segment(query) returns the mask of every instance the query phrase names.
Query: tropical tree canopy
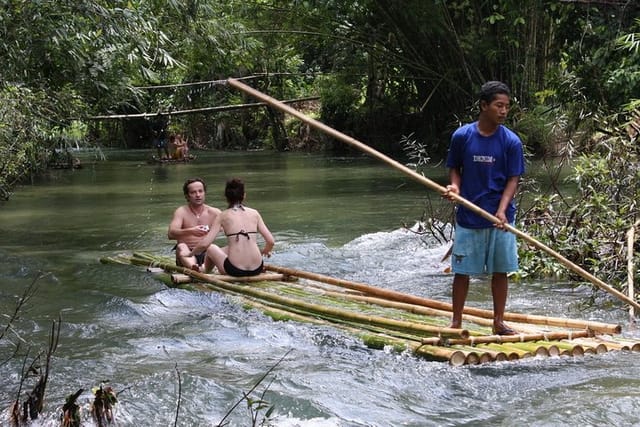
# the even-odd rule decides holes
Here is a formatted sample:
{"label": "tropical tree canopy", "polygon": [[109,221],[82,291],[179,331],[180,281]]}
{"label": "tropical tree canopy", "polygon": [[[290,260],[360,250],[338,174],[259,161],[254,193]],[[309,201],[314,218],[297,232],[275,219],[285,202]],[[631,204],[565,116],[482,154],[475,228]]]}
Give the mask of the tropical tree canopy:
{"label": "tropical tree canopy", "polygon": [[[450,133],[460,122],[475,117],[475,94],[484,80],[501,79],[511,86],[516,106],[512,126],[520,132],[532,153],[543,153],[549,145],[540,122],[540,111],[561,116],[569,129],[585,128],[589,118],[621,112],[640,92],[638,40],[640,6],[637,2],[613,1],[502,0],[491,2],[423,0],[351,0],[225,1],[201,0],[179,1],[92,0],[79,2],[43,0],[25,2],[4,0],[0,28],[0,46],[3,111],[0,146],[3,151],[0,186],[6,194],[14,183],[39,170],[69,133],[86,128],[85,143],[132,148],[149,147],[149,117],[161,111],[171,115],[171,128],[187,133],[197,148],[222,149],[256,147],[282,150],[303,147],[315,149],[345,149],[328,138],[309,133],[269,108],[201,110],[256,102],[224,84],[228,77],[245,78],[252,86],[279,99],[308,100],[298,105],[329,125],[353,135],[385,153],[402,153],[402,142],[409,136],[434,158],[444,155]],[[107,120],[105,116],[127,116],[126,120]]]}

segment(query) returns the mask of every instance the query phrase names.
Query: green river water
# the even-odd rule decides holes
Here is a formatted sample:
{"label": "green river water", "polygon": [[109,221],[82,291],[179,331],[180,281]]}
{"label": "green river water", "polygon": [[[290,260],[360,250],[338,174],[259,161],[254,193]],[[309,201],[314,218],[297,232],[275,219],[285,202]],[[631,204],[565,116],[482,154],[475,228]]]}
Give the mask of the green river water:
{"label": "green river water", "polygon": [[[92,162],[88,155],[81,170],[56,170],[32,185],[20,187],[9,202],[0,205],[0,316],[2,329],[25,288],[42,272],[36,291],[0,343],[0,426],[9,425],[5,410],[16,397],[26,349],[31,357],[46,348],[52,321],[62,317],[60,343],[52,362],[44,414],[33,425],[56,426],[64,398],[80,388],[85,425],[94,425],[88,414],[92,388],[105,381],[121,392],[115,414],[118,426],[173,426],[180,392],[179,426],[210,426],[219,423],[228,411],[283,355],[287,354],[258,390],[275,409],[272,426],[614,426],[640,425],[640,353],[613,352],[598,356],[537,358],[457,368],[405,354],[367,349],[360,341],[330,327],[274,321],[255,311],[246,311],[223,295],[167,288],[140,268],[99,264],[99,257],[140,250],[169,255],[173,243],[165,236],[172,211],[184,201],[181,188],[186,177],[200,176],[208,182],[207,203],[223,208],[224,180],[235,175],[246,180],[247,205],[259,209],[277,241],[272,263],[449,301],[451,279],[440,259],[449,245],[404,230],[421,218],[426,203],[442,203],[437,195],[380,162],[363,157],[333,157],[295,153],[197,153],[197,159],[189,164],[166,165],[148,164],[149,151],[107,151],[107,161]],[[600,295],[598,306],[586,305],[592,290],[548,282],[511,284],[508,306],[509,311],[621,323],[624,334],[640,339],[623,308]],[[481,279],[472,285],[467,304],[484,308],[492,307],[488,284]],[[229,426],[250,426],[251,419],[244,402],[231,414]],[[427,172],[434,181],[445,184],[445,168],[435,166]],[[15,343],[21,343],[18,356],[12,357]],[[24,388],[31,391],[34,379],[27,379]]]}

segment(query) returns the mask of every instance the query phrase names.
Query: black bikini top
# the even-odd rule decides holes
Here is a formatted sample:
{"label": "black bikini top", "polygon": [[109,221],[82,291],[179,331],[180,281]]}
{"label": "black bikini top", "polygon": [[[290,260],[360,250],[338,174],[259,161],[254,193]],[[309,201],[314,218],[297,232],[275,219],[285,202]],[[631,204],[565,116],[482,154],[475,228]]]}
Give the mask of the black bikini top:
{"label": "black bikini top", "polygon": [[249,234],[257,234],[257,231],[253,231],[247,232],[243,229],[240,230],[240,231],[236,233],[226,234],[226,237],[229,237],[236,236],[236,241],[239,241],[240,234],[246,237],[247,239],[251,239],[250,238]]}

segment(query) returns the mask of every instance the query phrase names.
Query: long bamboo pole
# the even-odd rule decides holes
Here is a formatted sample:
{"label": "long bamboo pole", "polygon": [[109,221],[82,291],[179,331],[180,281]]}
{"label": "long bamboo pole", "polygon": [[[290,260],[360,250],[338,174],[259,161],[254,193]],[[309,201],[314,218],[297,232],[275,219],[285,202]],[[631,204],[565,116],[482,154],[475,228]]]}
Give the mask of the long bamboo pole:
{"label": "long bamboo pole", "polygon": [[[265,103],[252,103],[248,104],[238,104],[214,107],[206,107],[194,109],[182,110],[167,111],[148,113],[122,114],[91,116],[85,117],[86,120],[114,120],[140,118],[151,118],[157,116],[159,113],[163,115],[170,116],[184,115],[189,114],[218,112],[264,107]],[[284,103],[296,103],[312,101],[319,99],[319,97],[306,97],[308,98],[303,98],[281,101]]]}
{"label": "long bamboo pole", "polygon": [[[451,304],[435,300],[377,287],[357,282],[349,281],[315,273],[265,263],[265,269],[271,271],[333,285],[359,291],[366,294],[386,299],[424,306],[450,312],[452,309]],[[584,328],[603,333],[616,334],[621,333],[621,326],[617,325],[573,319],[521,314],[508,312],[504,316],[505,320],[515,322],[536,324],[580,329]],[[485,318],[492,318],[493,314],[490,310],[469,307],[465,307],[463,313]]]}
{"label": "long bamboo pole", "polygon": [[[338,131],[316,120],[311,118],[291,107],[230,77],[227,81],[229,85],[234,87],[287,113],[337,139],[346,143],[402,172],[418,182],[441,194],[446,193],[446,188],[368,146],[361,142]],[[504,224],[504,228],[546,253],[557,259],[560,263],[596,286],[640,310],[640,304],[621,292],[615,289],[538,240],[508,224]],[[496,224],[501,222],[498,218],[458,195],[452,194],[455,202]]]}
{"label": "long bamboo pole", "polygon": [[[634,282],[634,256],[635,234],[636,228],[640,227],[640,219],[634,223],[634,225],[627,231],[627,271],[628,293],[629,297],[633,299],[635,295]],[[629,308],[629,314],[632,321],[635,317],[635,310],[633,306]]]}

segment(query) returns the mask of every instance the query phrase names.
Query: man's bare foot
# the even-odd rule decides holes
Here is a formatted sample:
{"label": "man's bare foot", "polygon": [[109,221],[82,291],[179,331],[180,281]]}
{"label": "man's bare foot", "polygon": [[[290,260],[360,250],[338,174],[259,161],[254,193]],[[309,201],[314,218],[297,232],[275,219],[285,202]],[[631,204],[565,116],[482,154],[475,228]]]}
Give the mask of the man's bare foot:
{"label": "man's bare foot", "polygon": [[505,324],[501,323],[493,326],[493,334],[496,335],[516,335],[519,333],[518,332],[512,329]]}
{"label": "man's bare foot", "polygon": [[457,329],[461,329],[461,325],[460,323],[456,323],[452,322],[448,327],[450,328]]}

